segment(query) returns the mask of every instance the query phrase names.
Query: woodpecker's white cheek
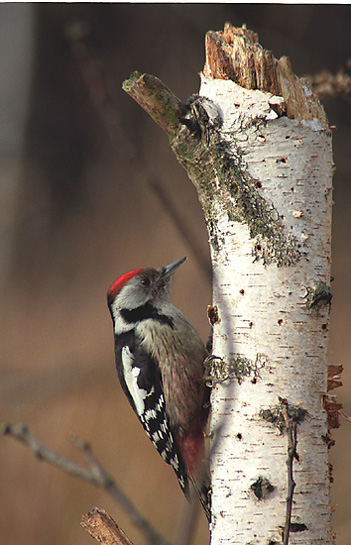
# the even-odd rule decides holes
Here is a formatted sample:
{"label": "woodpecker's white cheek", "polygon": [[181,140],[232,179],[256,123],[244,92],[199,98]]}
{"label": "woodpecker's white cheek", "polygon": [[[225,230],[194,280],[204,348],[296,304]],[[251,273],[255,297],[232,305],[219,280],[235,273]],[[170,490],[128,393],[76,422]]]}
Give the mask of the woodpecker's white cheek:
{"label": "woodpecker's white cheek", "polygon": [[115,305],[114,304],[111,306],[111,310],[113,318],[114,328],[114,332],[117,336],[121,334],[132,330],[133,329],[133,325],[131,322],[130,324],[125,321],[121,316],[119,308]]}
{"label": "woodpecker's white cheek", "polygon": [[144,401],[147,396],[147,391],[138,387],[137,380],[140,373],[140,368],[136,367],[133,368],[133,364],[134,360],[133,356],[128,346],[124,346],[122,349],[122,359],[124,371],[124,376],[126,384],[130,393],[132,397],[137,411],[140,416],[144,413],[145,407]]}

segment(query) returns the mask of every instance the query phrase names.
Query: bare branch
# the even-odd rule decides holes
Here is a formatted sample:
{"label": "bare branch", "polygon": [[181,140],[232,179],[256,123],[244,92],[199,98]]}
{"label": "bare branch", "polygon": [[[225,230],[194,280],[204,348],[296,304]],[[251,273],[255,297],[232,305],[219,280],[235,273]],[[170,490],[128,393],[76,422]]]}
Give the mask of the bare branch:
{"label": "bare branch", "polygon": [[97,479],[92,470],[84,467],[59,454],[42,443],[30,433],[27,427],[21,424],[13,425],[6,423],[2,423],[1,428],[1,433],[4,435],[8,435],[18,440],[26,445],[40,460],[45,461],[69,474],[73,475],[85,480],[92,482],[98,486],[103,487],[105,485],[101,481],[97,482]]}
{"label": "bare branch", "polygon": [[105,490],[124,510],[132,522],[152,545],[169,545],[167,541],[156,531],[137,509],[134,505],[94,456],[88,443],[77,438],[73,439],[74,444],[82,453],[89,467],[81,466],[56,452],[48,447],[31,434],[26,426],[20,425],[13,425],[3,422],[0,428],[2,434],[7,435],[25,444],[40,460],[45,461],[67,473],[92,483],[96,486]]}
{"label": "bare branch", "polygon": [[187,108],[173,92],[158,78],[149,74],[141,74],[138,72],[134,72],[129,79],[124,81],[122,88],[153,118],[170,137],[174,137],[178,132],[181,118],[186,114]]}
{"label": "bare branch", "polygon": [[133,545],[132,543],[123,531],[105,510],[94,507],[90,512],[82,516],[81,526],[86,529],[91,536],[98,541],[107,545]]}
{"label": "bare branch", "polygon": [[309,82],[314,93],[321,99],[332,97],[340,96],[344,98],[350,98],[351,94],[351,74],[346,73],[344,69],[339,69],[336,74],[332,74],[330,71],[324,70],[312,76],[306,78]]}

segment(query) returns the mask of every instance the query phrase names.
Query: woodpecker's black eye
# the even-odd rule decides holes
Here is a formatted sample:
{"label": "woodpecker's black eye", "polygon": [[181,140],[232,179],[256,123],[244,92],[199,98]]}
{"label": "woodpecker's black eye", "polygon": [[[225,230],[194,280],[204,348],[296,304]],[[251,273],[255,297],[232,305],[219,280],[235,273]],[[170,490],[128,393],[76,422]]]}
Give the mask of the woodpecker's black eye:
{"label": "woodpecker's black eye", "polygon": [[141,284],[145,287],[149,287],[151,282],[150,283],[150,279],[148,277],[144,277],[143,279],[142,277]]}

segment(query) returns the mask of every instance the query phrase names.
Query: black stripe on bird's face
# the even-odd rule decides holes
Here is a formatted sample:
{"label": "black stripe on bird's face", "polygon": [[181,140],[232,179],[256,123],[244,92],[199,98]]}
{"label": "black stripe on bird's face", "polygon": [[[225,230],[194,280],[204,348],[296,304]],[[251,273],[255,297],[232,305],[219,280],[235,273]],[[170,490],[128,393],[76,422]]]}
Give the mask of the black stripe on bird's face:
{"label": "black stripe on bird's face", "polygon": [[131,310],[127,309],[121,309],[120,313],[123,319],[128,323],[134,323],[142,321],[148,319],[152,319],[167,325],[173,329],[174,327],[174,323],[173,319],[165,315],[158,312],[157,308],[153,306],[149,303],[143,305]]}

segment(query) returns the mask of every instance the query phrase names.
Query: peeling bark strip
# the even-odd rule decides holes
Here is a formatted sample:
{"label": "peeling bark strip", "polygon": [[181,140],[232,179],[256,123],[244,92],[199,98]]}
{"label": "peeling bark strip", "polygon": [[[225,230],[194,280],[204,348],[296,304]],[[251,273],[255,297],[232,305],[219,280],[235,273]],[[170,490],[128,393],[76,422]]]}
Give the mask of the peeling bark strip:
{"label": "peeling bark strip", "polygon": [[[172,99],[172,92],[163,85],[160,107],[155,109],[156,92],[151,91],[152,76],[133,77],[125,88],[169,134],[171,146],[196,188],[203,208],[210,241],[213,270],[213,304],[210,319],[213,326],[213,356],[206,361],[207,380],[213,384],[211,434],[213,441],[211,454],[212,504],[211,545],[273,544],[330,545],[332,541],[328,454],[328,425],[326,412],[328,327],[330,304],[330,260],[332,177],[331,135],[323,108],[304,82],[293,74],[287,57],[277,60],[257,44],[258,36],[245,28],[237,29],[228,24],[222,32],[209,32],[206,37],[206,58],[199,95],[191,97],[184,108]],[[292,490],[292,465],[287,469],[287,436],[275,428],[262,411],[273,415],[279,398],[305,416],[298,425],[299,458],[295,458]],[[260,483],[269,483],[269,492],[257,497]]]}

